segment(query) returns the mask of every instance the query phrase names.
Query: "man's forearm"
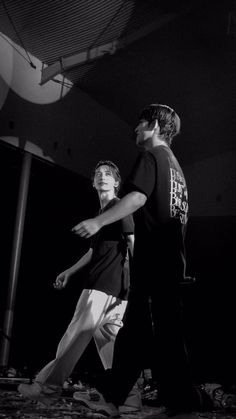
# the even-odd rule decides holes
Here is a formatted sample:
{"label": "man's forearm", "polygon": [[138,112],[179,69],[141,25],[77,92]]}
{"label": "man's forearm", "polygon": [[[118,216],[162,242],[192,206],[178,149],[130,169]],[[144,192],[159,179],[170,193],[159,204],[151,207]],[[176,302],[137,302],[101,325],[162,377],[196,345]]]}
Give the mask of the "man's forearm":
{"label": "man's forearm", "polygon": [[96,217],[97,220],[101,226],[101,227],[110,224],[123,218],[133,213],[144,205],[147,199],[145,195],[139,192],[131,192],[126,195],[117,202],[113,207]]}
{"label": "man's forearm", "polygon": [[72,274],[78,271],[88,264],[90,261],[91,260],[93,251],[91,247],[76,263],[66,270],[71,274]]}

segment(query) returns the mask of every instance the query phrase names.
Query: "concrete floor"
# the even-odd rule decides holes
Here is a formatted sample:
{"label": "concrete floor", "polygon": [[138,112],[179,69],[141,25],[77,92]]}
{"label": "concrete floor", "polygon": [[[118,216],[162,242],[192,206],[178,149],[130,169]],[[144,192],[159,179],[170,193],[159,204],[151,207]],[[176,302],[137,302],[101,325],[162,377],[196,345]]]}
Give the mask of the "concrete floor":
{"label": "concrete floor", "polygon": [[[15,418],[28,419],[47,419],[51,418],[64,419],[94,419],[107,418],[103,414],[95,411],[92,411],[81,405],[77,401],[73,399],[72,395],[73,391],[70,389],[64,390],[61,397],[57,403],[52,406],[47,407],[37,402],[24,399],[16,390],[20,380],[12,380],[6,381],[2,380],[0,383],[0,418],[11,419]],[[172,417],[172,419],[236,419],[236,409],[233,410],[220,408],[216,408],[216,410],[212,412],[196,412],[193,414],[183,414]],[[120,417],[123,419],[167,419],[167,415],[163,414],[163,409],[156,407],[152,407],[148,406],[144,398],[142,411],[137,413],[124,414]]]}

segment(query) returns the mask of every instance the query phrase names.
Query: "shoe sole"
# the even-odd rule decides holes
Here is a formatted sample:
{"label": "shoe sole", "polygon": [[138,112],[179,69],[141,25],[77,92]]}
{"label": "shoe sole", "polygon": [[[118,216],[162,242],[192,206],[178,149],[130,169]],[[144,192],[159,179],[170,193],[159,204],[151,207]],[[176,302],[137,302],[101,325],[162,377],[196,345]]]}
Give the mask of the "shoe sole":
{"label": "shoe sole", "polygon": [[104,405],[100,405],[100,407],[98,404],[91,401],[79,394],[76,394],[76,391],[73,395],[73,398],[78,402],[84,406],[99,413],[103,414],[109,417],[119,417],[119,415],[113,414],[111,410],[105,406]]}

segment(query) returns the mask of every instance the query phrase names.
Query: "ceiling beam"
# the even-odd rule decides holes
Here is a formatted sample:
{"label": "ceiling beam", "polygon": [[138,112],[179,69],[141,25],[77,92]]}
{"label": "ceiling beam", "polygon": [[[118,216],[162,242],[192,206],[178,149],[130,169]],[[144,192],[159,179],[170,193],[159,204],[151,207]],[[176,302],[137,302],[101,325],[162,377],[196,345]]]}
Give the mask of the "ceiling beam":
{"label": "ceiling beam", "polygon": [[133,43],[146,36],[157,29],[180,15],[181,14],[170,14],[166,16],[160,16],[155,20],[129,35],[120,39],[116,39],[108,43],[85,50],[67,57],[62,57],[58,60],[48,66],[43,66],[41,77],[40,85],[43,85],[56,76],[68,70],[78,66],[89,62],[94,61],[108,54],[112,55],[112,54],[116,53],[118,49],[124,48]]}

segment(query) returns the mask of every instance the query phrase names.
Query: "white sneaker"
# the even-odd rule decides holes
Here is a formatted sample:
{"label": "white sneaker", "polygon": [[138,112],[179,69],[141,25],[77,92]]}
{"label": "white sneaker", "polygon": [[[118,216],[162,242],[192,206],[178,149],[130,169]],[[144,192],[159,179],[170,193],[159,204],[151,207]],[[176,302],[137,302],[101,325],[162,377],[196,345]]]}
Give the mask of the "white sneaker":
{"label": "white sneaker", "polygon": [[102,394],[97,391],[93,393],[93,392],[89,393],[89,392],[86,393],[77,391],[73,393],[73,398],[80,403],[85,406],[92,410],[94,410],[99,413],[106,415],[106,416],[115,418],[120,416],[119,410],[116,407],[113,403],[107,403],[102,395]]}
{"label": "white sneaker", "polygon": [[59,399],[60,393],[59,389],[55,388],[51,388],[42,384],[38,382],[35,382],[31,384],[21,384],[18,386],[18,390],[20,394],[22,394],[25,398],[29,398],[31,400],[36,400],[48,406],[54,403]]}

